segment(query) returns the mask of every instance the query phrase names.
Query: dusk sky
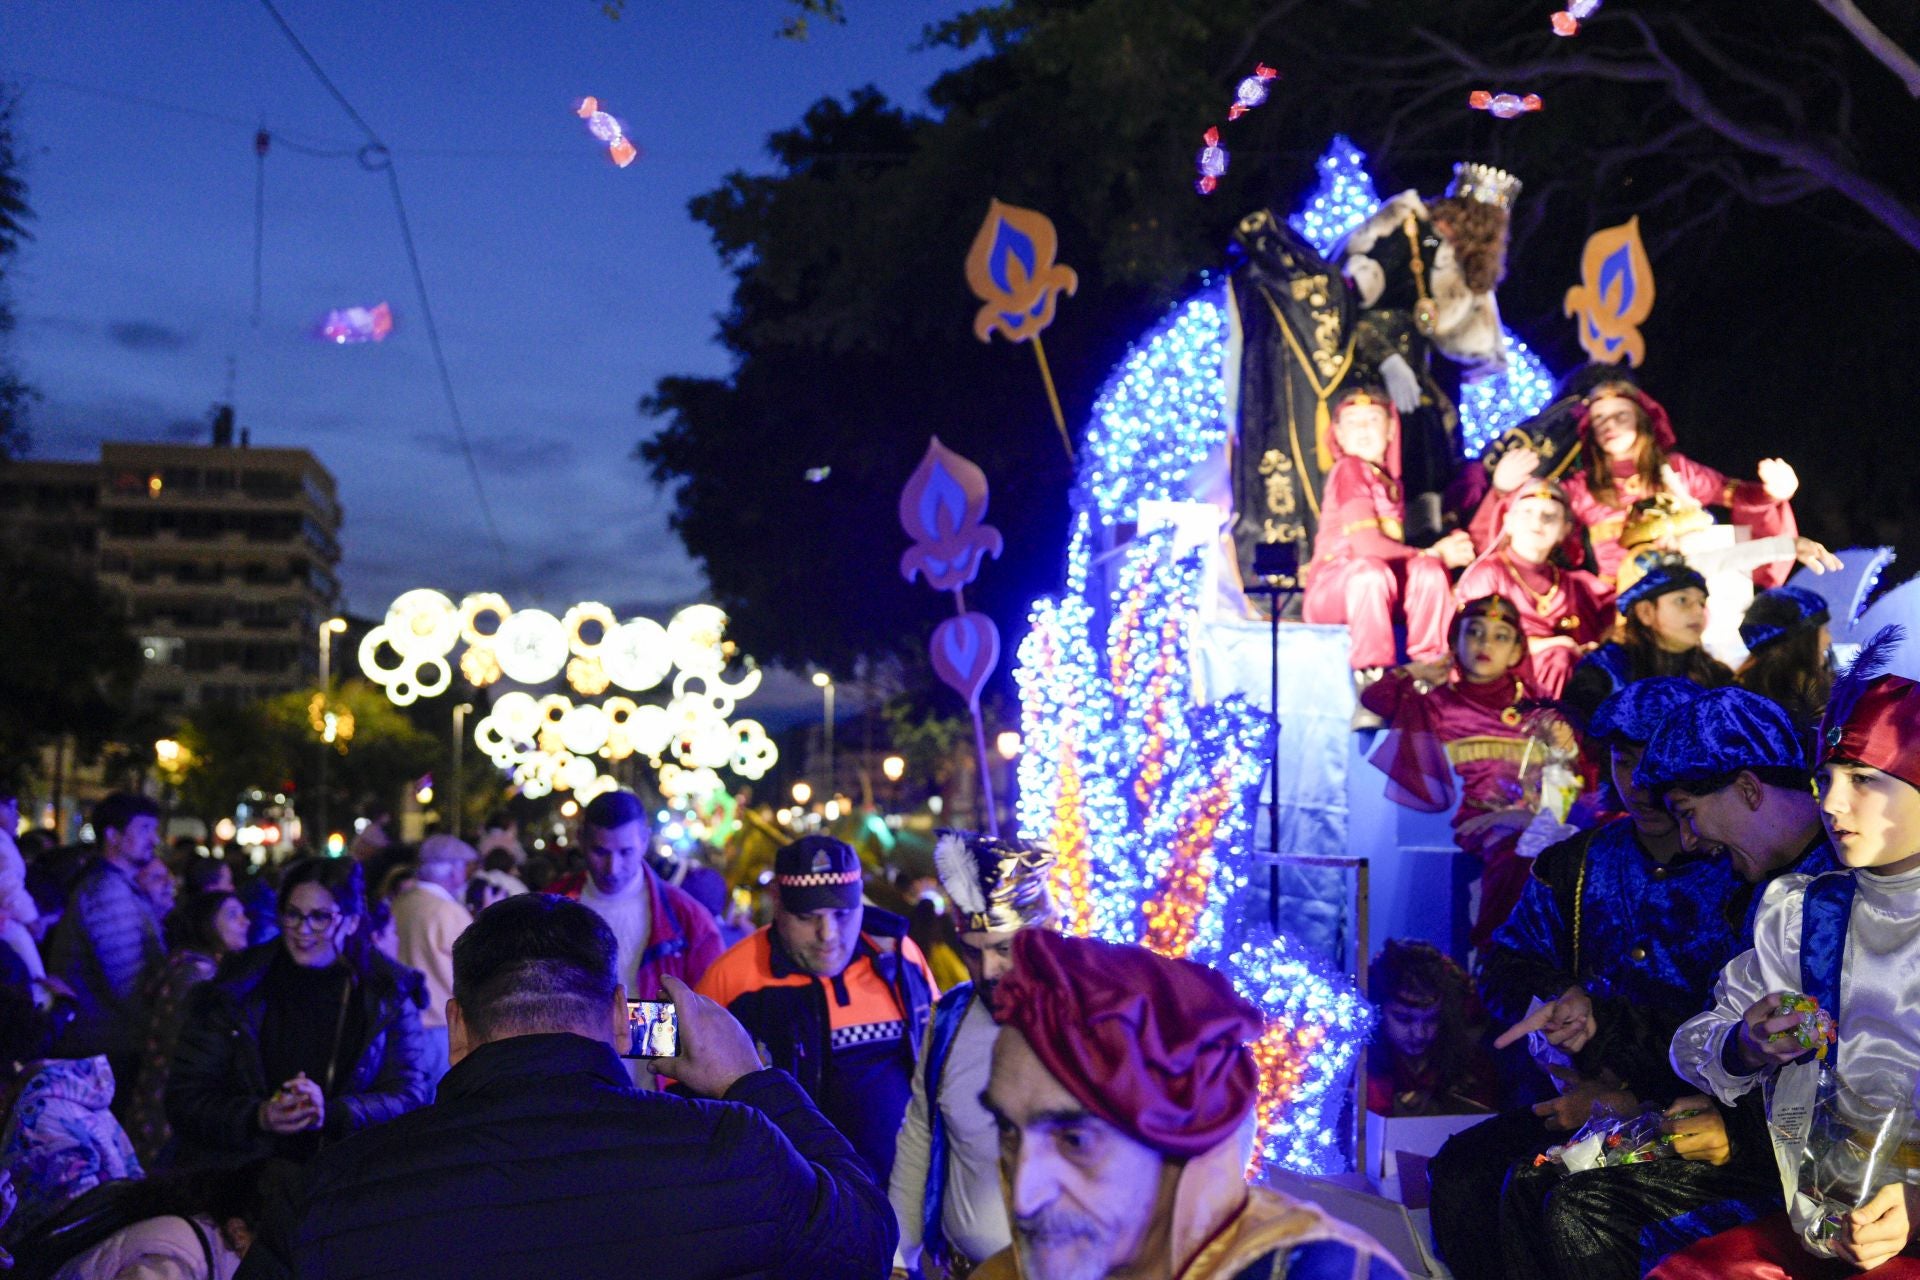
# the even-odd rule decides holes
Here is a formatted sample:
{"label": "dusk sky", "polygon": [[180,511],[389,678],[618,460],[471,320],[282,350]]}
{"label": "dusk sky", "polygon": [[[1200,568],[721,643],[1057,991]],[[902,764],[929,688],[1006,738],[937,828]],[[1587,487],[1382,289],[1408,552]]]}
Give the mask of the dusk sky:
{"label": "dusk sky", "polygon": [[[503,571],[488,541],[431,359],[387,184],[349,156],[323,159],[277,144],[266,159],[263,312],[252,326],[256,124],[310,148],[351,152],[362,138],[255,0],[10,0],[0,8],[0,77],[22,91],[16,120],[36,235],[7,271],[20,324],[11,347],[21,374],[45,396],[32,418],[34,458],[92,458],[101,440],[205,439],[208,407],[225,397],[231,357],[238,421],[259,445],[307,446],[337,475],[345,511],[343,583],[352,610],[375,614],[405,588],[493,589],[558,610],[580,598],[664,606],[700,598],[700,576],[664,523],[666,504],[631,453],[647,430],[634,405],[662,373],[724,373],[727,358],[711,339],[731,283],[686,203],[734,169],[769,170],[764,140],[819,98],[871,83],[912,106],[954,53],[913,51],[924,25],[965,6],[952,0],[852,0],[847,27],[819,25],[803,43],[774,38],[792,8],[775,0],[630,0],[616,22],[593,0],[279,1],[283,14],[353,104],[392,147],[457,393],[512,563]],[[307,335],[327,309],[386,300],[397,326],[385,344],[331,347]],[[620,171],[572,110],[589,93],[625,122],[644,157]]]}

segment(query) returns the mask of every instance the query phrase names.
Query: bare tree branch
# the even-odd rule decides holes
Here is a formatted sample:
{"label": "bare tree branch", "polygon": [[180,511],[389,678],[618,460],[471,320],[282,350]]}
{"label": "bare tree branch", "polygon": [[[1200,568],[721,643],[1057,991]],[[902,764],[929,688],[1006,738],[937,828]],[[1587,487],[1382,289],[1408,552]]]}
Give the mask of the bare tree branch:
{"label": "bare tree branch", "polygon": [[1267,28],[1299,7],[1305,0],[1282,0],[1272,6],[1259,18],[1248,25],[1240,43],[1221,69],[1216,72],[1216,77],[1221,78],[1237,74],[1251,55],[1257,43]]}
{"label": "bare tree branch", "polygon": [[1703,88],[1665,53],[1651,27],[1639,13],[1628,10],[1621,17],[1639,32],[1648,51],[1658,64],[1677,103],[1714,132],[1749,151],[1772,158],[1785,167],[1810,174],[1875,218],[1913,249],[1920,252],[1920,215],[1875,181],[1850,168],[1833,155],[1799,141],[1745,125],[1723,112],[1711,101]]}
{"label": "bare tree branch", "polygon": [[1911,97],[1920,99],[1920,66],[1911,55],[1894,42],[1851,0],[1816,0],[1819,6],[1838,21],[1873,56],[1897,76]]}

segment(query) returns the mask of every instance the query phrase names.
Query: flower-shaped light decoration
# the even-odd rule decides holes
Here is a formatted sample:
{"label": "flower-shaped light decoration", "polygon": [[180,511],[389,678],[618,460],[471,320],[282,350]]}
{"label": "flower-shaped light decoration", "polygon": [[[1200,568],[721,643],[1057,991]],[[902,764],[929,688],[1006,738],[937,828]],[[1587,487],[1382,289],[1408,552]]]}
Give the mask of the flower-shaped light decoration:
{"label": "flower-shaped light decoration", "polygon": [[1203,575],[1198,552],[1170,564],[1167,534],[1150,535],[1127,548],[1101,654],[1091,640],[1096,611],[1089,586],[1090,519],[1082,512],[1070,540],[1066,595],[1036,604],[1014,674],[1023,702],[1018,830],[1057,850],[1053,887],[1071,933],[1140,945],[1219,968],[1268,1018],[1268,1031],[1253,1048],[1261,1083],[1254,1167],[1272,1163],[1307,1173],[1332,1169],[1342,1088],[1372,1027],[1372,1010],[1347,981],[1304,958],[1286,937],[1255,936],[1243,873],[1254,806],[1272,732],[1268,718],[1239,693],[1202,707],[1191,702],[1192,624]]}

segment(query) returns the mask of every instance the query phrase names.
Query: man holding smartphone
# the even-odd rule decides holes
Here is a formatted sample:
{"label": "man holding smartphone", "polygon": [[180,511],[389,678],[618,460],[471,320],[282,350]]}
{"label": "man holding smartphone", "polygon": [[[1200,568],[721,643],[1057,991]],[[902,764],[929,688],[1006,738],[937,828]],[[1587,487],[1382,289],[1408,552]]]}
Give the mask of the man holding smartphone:
{"label": "man holding smartphone", "polygon": [[304,1186],[272,1206],[239,1277],[405,1277],[409,1280],[500,1280],[539,1275],[622,1280],[666,1274],[696,1280],[749,1276],[864,1280],[885,1272],[896,1239],[892,1212],[852,1149],[785,1072],[763,1067],[750,1036],[726,1011],[669,975],[663,981],[677,1016],[680,1053],[655,1064],[697,1097],[635,1090],[619,1062],[631,1035],[627,994],[615,975],[616,940],[604,921],[578,902],[530,893],[489,906],[454,946],[453,994],[447,1008],[454,1063],[433,1104],[332,1147],[312,1166]]}

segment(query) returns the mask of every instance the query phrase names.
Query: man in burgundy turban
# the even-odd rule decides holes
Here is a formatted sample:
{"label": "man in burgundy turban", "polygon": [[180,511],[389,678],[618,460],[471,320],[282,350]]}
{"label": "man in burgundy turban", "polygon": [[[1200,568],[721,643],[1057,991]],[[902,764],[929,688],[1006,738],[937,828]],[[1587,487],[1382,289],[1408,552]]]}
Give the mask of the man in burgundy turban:
{"label": "man in burgundy turban", "polygon": [[1012,971],[998,985],[995,1011],[1002,1024],[983,1101],[1001,1129],[1001,1175],[1015,1243],[973,1272],[973,1280],[1101,1280],[1104,1276],[1153,1280],[1223,1280],[1246,1275],[1318,1280],[1383,1280],[1403,1272],[1372,1239],[1305,1204],[1245,1183],[1259,1078],[1248,1044],[1263,1032],[1259,1014],[1215,971],[1139,949],[1025,929],[1014,937]]}

